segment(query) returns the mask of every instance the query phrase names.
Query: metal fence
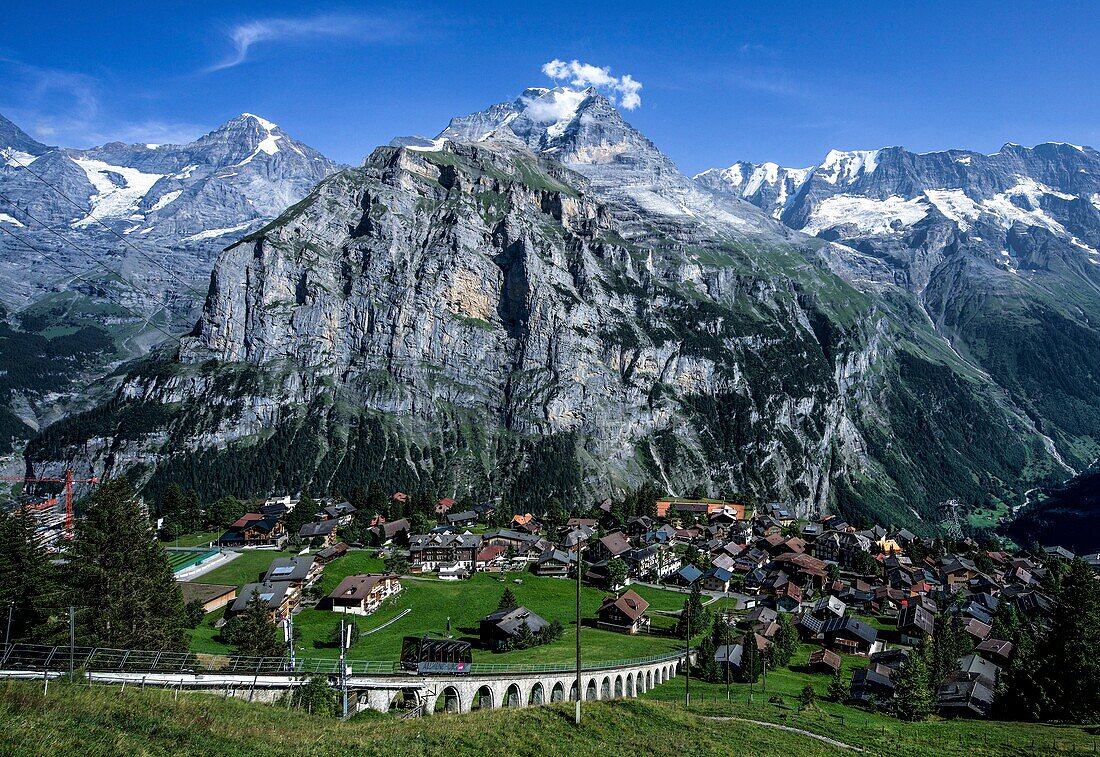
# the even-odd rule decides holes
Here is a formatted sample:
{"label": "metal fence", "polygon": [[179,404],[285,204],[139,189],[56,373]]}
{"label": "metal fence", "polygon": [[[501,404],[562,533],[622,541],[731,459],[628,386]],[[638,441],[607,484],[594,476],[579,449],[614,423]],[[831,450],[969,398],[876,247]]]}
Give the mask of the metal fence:
{"label": "metal fence", "polygon": [[[288,657],[254,657],[235,655],[215,655],[202,653],[112,649],[93,647],[50,646],[16,643],[0,646],[0,671],[58,671],[77,670],[135,672],[249,674],[339,674],[341,661],[331,658],[297,658],[292,665]],[[514,675],[546,673],[566,673],[576,670],[573,663],[545,664],[475,663],[470,666],[471,675]],[[683,659],[683,652],[650,657],[592,662],[583,665],[583,670],[592,671],[631,667]],[[395,675],[403,673],[398,661],[346,660],[351,675]]]}

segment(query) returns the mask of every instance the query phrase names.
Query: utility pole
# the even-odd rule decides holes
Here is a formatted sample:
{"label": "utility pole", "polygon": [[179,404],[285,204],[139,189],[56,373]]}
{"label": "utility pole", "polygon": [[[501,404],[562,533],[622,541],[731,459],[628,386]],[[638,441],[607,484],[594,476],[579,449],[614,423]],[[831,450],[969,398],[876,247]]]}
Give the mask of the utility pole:
{"label": "utility pole", "polygon": [[73,606],[69,606],[69,635],[70,639],[69,656],[69,683],[73,683],[74,667],[75,630],[75,610]]}
{"label": "utility pole", "polygon": [[686,617],[685,659],[684,665],[685,679],[685,708],[690,707],[690,653],[691,631],[691,605],[689,600],[684,610]]}
{"label": "utility pole", "polygon": [[5,645],[11,644],[11,638],[10,638],[13,615],[14,601],[9,601],[8,615],[5,636]]}
{"label": "utility pole", "polygon": [[346,720],[348,715],[348,706],[346,653],[347,641],[345,633],[346,622],[344,618],[341,618],[340,637],[340,677],[342,696],[342,718]]}
{"label": "utility pole", "polygon": [[290,664],[291,670],[296,670],[295,649],[293,622],[293,613],[289,613],[286,620],[286,626],[290,655]]}
{"label": "utility pole", "polygon": [[581,590],[582,558],[584,543],[578,540],[577,546],[575,610],[576,614],[576,684],[577,696],[575,704],[575,723],[578,727],[581,722],[581,701],[583,696],[582,679],[581,634]]}

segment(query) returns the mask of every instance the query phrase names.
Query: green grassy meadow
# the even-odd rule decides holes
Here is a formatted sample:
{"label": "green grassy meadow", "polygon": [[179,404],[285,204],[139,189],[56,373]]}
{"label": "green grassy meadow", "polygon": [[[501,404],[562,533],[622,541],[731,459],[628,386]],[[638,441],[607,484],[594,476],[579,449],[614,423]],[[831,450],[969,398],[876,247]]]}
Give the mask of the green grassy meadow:
{"label": "green grassy meadow", "polygon": [[[585,703],[580,727],[573,725],[573,704],[565,703],[525,709],[503,709],[403,720],[388,715],[365,713],[344,722],[274,705],[254,704],[207,694],[182,693],[176,702],[171,691],[162,690],[53,684],[45,697],[37,683],[0,682],[0,753],[15,755],[211,755],[347,754],[386,755],[584,754],[665,756],[737,754],[820,757],[842,753],[838,748],[804,734],[770,728],[768,722],[828,736],[872,754],[899,757],[938,755],[977,757],[988,755],[1091,754],[1096,747],[1092,728],[960,720],[905,724],[889,718],[826,703],[809,711],[725,702],[723,687],[693,683],[693,707],[683,708],[683,678],[675,678],[640,699]],[[777,692],[787,685],[776,680]]]}

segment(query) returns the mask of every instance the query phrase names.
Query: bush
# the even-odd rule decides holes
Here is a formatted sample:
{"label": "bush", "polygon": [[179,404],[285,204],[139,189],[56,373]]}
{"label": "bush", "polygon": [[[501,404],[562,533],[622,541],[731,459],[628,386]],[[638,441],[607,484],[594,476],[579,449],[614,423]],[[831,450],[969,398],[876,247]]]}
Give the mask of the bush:
{"label": "bush", "polygon": [[799,704],[802,709],[807,709],[813,707],[816,701],[816,693],[812,685],[806,684],[802,689],[799,695]]}
{"label": "bush", "polygon": [[332,717],[336,715],[337,709],[337,694],[329,685],[327,679],[323,676],[314,676],[305,684],[297,688],[292,695],[292,704],[296,707],[312,714],[324,717]]}

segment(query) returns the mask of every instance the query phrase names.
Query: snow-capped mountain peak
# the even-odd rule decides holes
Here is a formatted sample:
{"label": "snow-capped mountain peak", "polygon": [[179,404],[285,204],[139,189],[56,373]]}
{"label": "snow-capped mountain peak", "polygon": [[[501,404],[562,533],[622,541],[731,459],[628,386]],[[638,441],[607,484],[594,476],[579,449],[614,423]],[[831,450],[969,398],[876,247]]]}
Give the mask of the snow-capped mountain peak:
{"label": "snow-capped mountain peak", "polygon": [[861,175],[874,173],[878,165],[878,160],[881,150],[857,151],[845,151],[831,150],[814,172],[822,180],[832,184],[842,183],[850,184],[859,179]]}

